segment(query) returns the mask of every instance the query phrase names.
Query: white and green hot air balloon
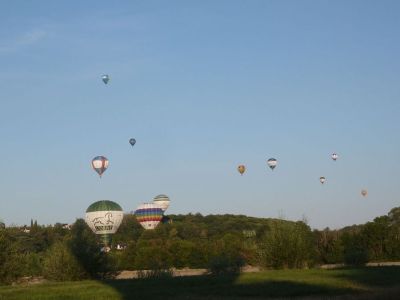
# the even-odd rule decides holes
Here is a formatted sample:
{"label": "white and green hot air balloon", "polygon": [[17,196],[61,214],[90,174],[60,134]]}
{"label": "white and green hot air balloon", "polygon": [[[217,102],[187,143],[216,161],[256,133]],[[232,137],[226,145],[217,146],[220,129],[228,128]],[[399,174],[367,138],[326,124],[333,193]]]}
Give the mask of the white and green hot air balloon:
{"label": "white and green hot air balloon", "polygon": [[153,203],[161,207],[162,211],[165,212],[168,208],[170,204],[170,200],[168,196],[163,194],[162,194],[155,196],[153,199]]}
{"label": "white and green hot air balloon", "polygon": [[85,220],[87,224],[93,232],[101,237],[102,241],[105,246],[109,246],[111,241],[111,235],[115,234],[119,227],[123,219],[123,211],[119,204],[109,200],[100,200],[92,204],[87,208]]}

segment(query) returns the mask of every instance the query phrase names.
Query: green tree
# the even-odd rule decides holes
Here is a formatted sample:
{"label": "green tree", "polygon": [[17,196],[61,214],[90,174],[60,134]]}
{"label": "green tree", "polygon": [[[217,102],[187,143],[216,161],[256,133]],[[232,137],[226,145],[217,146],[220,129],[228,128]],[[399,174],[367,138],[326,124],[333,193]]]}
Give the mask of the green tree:
{"label": "green tree", "polygon": [[107,257],[106,253],[102,252],[99,244],[94,233],[92,232],[83,219],[78,219],[72,227],[71,230],[71,235],[68,239],[67,242],[72,254],[76,258],[80,265],[86,273],[88,277],[95,278],[104,278],[113,275],[114,269],[112,265],[112,261]]}
{"label": "green tree", "polygon": [[265,235],[260,246],[260,264],[265,267],[282,268],[299,268],[306,267],[313,264],[314,250],[312,233],[309,227],[303,222],[297,222],[295,223],[281,220],[271,224],[269,230]]}
{"label": "green tree", "polygon": [[79,280],[83,279],[88,278],[88,274],[81,265],[77,258],[73,255],[69,247],[66,242],[56,242],[47,252],[44,258],[43,265],[43,273],[46,278],[51,280],[60,281],[68,281]]}

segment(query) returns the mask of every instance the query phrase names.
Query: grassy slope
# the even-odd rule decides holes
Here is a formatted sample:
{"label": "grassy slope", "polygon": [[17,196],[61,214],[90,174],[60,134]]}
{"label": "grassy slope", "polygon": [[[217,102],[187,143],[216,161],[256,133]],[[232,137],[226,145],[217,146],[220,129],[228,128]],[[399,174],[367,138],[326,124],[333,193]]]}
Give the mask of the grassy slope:
{"label": "grassy slope", "polygon": [[164,279],[140,280],[118,280],[97,282],[93,281],[88,281],[61,283],[48,283],[29,287],[17,286],[0,287],[0,299],[14,300],[25,299],[54,299],[61,300],[68,299],[79,300],[94,299],[98,300],[155,299],[246,299],[272,297],[285,297],[323,295],[328,296],[347,295],[351,294],[358,295],[363,298],[372,292],[376,294],[375,299],[400,299],[400,289],[387,291],[389,287],[400,286],[400,267],[387,267],[379,268],[372,268],[325,270],[283,270],[244,274],[238,277],[217,277],[201,276]]}

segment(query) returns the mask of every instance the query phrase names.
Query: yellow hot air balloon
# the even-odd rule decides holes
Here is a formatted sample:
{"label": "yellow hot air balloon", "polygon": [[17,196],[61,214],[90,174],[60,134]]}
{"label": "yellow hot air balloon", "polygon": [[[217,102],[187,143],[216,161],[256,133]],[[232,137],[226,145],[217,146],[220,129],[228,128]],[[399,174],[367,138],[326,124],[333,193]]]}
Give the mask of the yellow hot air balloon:
{"label": "yellow hot air balloon", "polygon": [[245,172],[246,168],[244,165],[239,165],[237,169],[238,169],[238,171],[242,176],[244,172]]}

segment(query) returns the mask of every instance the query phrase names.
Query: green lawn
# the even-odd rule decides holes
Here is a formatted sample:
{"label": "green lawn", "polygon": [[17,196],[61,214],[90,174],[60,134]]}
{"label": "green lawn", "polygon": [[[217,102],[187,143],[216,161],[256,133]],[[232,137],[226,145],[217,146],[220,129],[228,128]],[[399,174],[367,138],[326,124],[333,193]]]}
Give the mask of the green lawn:
{"label": "green lawn", "polygon": [[339,299],[345,294],[347,299],[400,299],[400,267],[372,267],[368,268],[325,270],[312,269],[308,270],[278,270],[243,274],[239,276],[214,277],[208,276],[179,277],[166,279],[115,280],[105,281],[90,281],[55,283],[48,283],[31,286],[6,286],[0,287],[0,300],[29,299],[85,300],[90,299],[103,300],[150,299],[263,299],[269,297],[313,297],[324,296],[330,299]]}

